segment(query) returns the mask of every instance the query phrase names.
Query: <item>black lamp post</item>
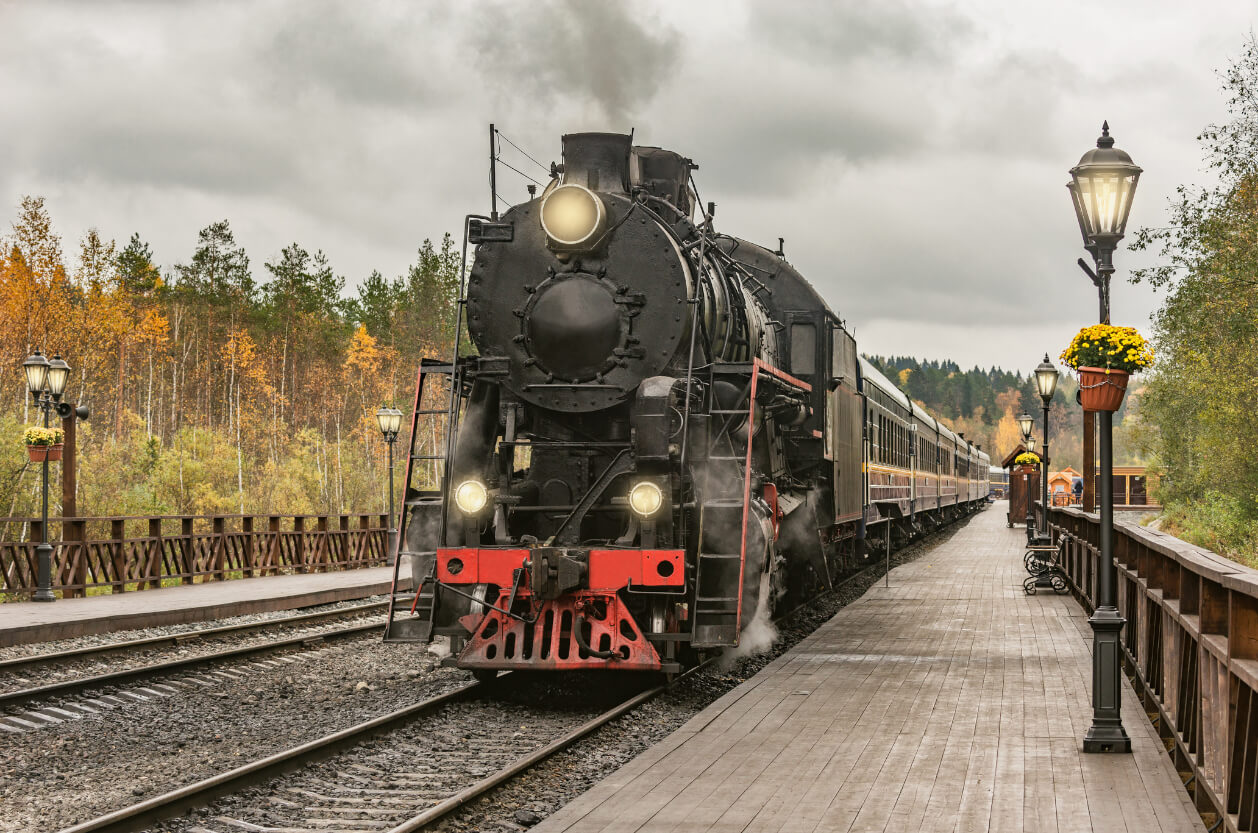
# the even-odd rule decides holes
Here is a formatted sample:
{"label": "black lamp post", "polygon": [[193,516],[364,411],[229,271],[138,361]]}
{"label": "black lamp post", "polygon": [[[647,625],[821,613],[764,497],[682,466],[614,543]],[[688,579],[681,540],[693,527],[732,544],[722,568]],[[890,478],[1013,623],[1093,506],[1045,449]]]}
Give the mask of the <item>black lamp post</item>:
{"label": "black lamp post", "polygon": [[[1032,501],[1030,477],[1028,473],[1023,473],[1025,489],[1026,509],[1025,527],[1028,544],[1032,542],[1035,534]],[[1027,452],[1033,452],[1034,440],[1031,434],[1033,427],[1033,417],[1028,413],[1024,411],[1017,420],[1022,437],[1022,442]]]}
{"label": "black lamp post", "polygon": [[[23,364],[27,385],[36,405],[43,413],[43,427],[48,429],[50,413],[54,411],[71,410],[69,404],[61,402],[70,371],[68,364],[57,355],[50,361],[37,349]],[[54,602],[56,598],[52,590],[52,560],[53,548],[48,541],[48,492],[49,470],[48,450],[45,451],[42,467],[42,493],[40,539],[36,548],[37,568],[37,588],[31,600],[41,602]]]}
{"label": "black lamp post", "polygon": [[[1099,557],[1096,606],[1089,622],[1094,632],[1093,667],[1093,721],[1083,742],[1085,752],[1131,752],[1131,742],[1121,723],[1120,631],[1126,622],[1115,607],[1116,578],[1113,557],[1112,412],[1100,411],[1099,416],[1100,496]],[[1101,323],[1109,323],[1109,282],[1114,271],[1112,255],[1125,230],[1141,169],[1133,163],[1128,154],[1116,148],[1105,121],[1096,148],[1086,152],[1070,172],[1072,179],[1068,186],[1086,250],[1093,256],[1095,272],[1080,258],[1079,264],[1099,289]]]}
{"label": "black lamp post", "polygon": [[[1047,463],[1049,450],[1049,413],[1058,380],[1058,372],[1046,353],[1042,362],[1036,368],[1034,372],[1038,392],[1043,404],[1043,440],[1041,452],[1041,459],[1044,463],[1041,473],[1041,494],[1043,509],[1047,520],[1048,507]],[[1047,521],[1044,530],[1047,532]]]}
{"label": "black lamp post", "polygon": [[394,499],[394,468],[393,447],[399,432],[403,415],[401,411],[393,407],[382,406],[376,413],[377,422],[380,429],[388,446],[388,469],[389,473],[388,502],[388,539],[387,544],[390,564],[396,558],[397,550],[397,531],[394,521],[395,514]]}
{"label": "black lamp post", "polygon": [[[1041,500],[1044,523],[1042,534],[1039,539],[1040,543],[1051,543],[1051,534],[1048,520],[1049,516],[1049,495],[1047,479],[1047,473],[1049,441],[1049,413],[1058,378],[1057,370],[1051,363],[1046,353],[1043,361],[1036,368],[1034,372],[1037,389],[1043,404],[1043,442],[1041,452]],[[1037,579],[1036,587],[1052,587],[1049,575],[1046,570]]]}

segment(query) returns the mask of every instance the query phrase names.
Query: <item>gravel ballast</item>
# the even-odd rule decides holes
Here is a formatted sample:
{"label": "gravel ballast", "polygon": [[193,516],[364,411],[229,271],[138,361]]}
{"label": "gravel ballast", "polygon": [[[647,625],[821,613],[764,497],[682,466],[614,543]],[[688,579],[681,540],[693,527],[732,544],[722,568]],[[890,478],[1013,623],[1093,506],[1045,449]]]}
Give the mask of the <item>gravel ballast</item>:
{"label": "gravel ballast", "polygon": [[[312,637],[352,626],[384,623],[384,611],[380,607],[359,612],[357,605],[333,609],[336,618],[285,624],[284,617],[262,620],[248,624],[266,624],[265,629],[207,635],[173,645],[165,643],[125,648],[110,652],[71,657],[31,667],[12,669],[0,669],[0,690],[5,692],[26,689],[180,660],[186,660],[250,646],[266,646],[280,641]],[[90,648],[108,647],[118,643],[107,642]],[[178,632],[184,634],[194,634],[195,630]],[[176,634],[156,634],[164,638]],[[212,627],[223,627],[216,622]]]}
{"label": "gravel ballast", "polygon": [[437,661],[420,646],[382,644],[377,633],[365,637],[291,655],[277,667],[225,669],[223,676],[195,675],[209,684],[190,685],[165,696],[150,696],[142,702],[120,697],[125,704],[21,734],[4,734],[0,750],[0,831],[44,831],[60,829],[362,722],[468,682],[465,672],[436,668]]}
{"label": "gravel ballast", "polygon": [[276,610],[219,619],[89,635],[53,641],[31,643],[0,647],[0,661],[87,648],[106,646],[121,642],[163,636],[174,636],[213,627],[264,622],[301,614],[346,609],[385,601],[388,597],[381,595],[295,609]]}

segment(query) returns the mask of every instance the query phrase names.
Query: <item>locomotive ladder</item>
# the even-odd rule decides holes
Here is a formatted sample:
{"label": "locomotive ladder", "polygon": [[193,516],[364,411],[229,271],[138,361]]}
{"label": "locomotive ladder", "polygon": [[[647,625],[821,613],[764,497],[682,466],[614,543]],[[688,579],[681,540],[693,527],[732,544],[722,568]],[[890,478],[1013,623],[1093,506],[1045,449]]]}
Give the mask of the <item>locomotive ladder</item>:
{"label": "locomotive ladder", "polygon": [[[711,446],[706,460],[722,467],[715,476],[723,477],[736,471],[739,496],[706,498],[702,502],[696,570],[696,605],[691,617],[693,648],[738,645],[743,612],[742,602],[747,556],[747,526],[750,515],[752,454],[755,429],[754,422],[757,392],[761,382],[783,388],[804,392],[811,390],[809,385],[756,358],[749,365],[735,365],[724,368],[712,367],[710,376],[728,375],[743,379],[751,369],[747,388],[747,408],[709,408],[708,415],[724,421],[712,440],[722,442],[735,452],[728,429],[739,415],[746,419],[747,439],[742,454],[713,454]],[[738,529],[737,552],[713,551],[709,549],[709,538],[704,532],[704,526],[710,529]],[[726,540],[712,542],[718,550],[731,543],[726,535]]]}
{"label": "locomotive ladder", "polygon": [[[420,364],[412,413],[402,509],[398,525],[398,539],[384,642],[427,642],[431,636],[435,601],[435,553],[413,552],[405,548],[409,523],[416,506],[436,503],[443,514],[443,482],[450,421],[456,419],[457,393],[454,366],[446,361],[423,358]],[[407,561],[411,571],[409,581],[399,580],[402,562]]]}
{"label": "locomotive ladder", "polygon": [[[736,645],[738,641],[741,627],[743,574],[745,566],[746,530],[749,511],[750,463],[753,438],[752,422],[758,372],[758,367],[753,364],[747,388],[748,404],[746,408],[708,408],[709,419],[721,422],[707,455],[709,478],[713,476],[710,466],[718,466],[716,477],[722,479],[734,474],[740,497],[704,497],[701,510],[695,581],[696,592],[695,609],[691,614],[692,646],[698,648]],[[735,452],[729,430],[739,416],[745,419],[748,427],[746,447],[742,455]],[[732,375],[740,380],[746,377],[746,365],[725,368],[711,367],[711,376]],[[738,552],[719,551],[731,548],[729,538],[710,531],[738,529]],[[730,454],[716,453],[718,442],[722,451],[728,448]]]}

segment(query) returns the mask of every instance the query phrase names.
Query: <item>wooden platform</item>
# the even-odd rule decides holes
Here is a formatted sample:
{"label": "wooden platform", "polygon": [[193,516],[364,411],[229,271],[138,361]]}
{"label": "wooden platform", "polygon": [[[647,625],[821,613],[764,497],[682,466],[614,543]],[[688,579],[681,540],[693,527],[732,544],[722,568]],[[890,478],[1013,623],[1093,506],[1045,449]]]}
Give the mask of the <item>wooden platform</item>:
{"label": "wooden platform", "polygon": [[1135,751],[1129,755],[1084,755],[1080,743],[1090,722],[1090,630],[1079,605],[1070,597],[1022,594],[1024,531],[1006,528],[1003,503],[976,516],[952,539],[921,559],[892,571],[889,588],[876,586],[786,655],[534,829],[538,833],[757,831],[1080,831],[1145,833],[1205,830],[1131,687],[1126,685],[1122,714]]}
{"label": "wooden platform", "polygon": [[37,642],[132,629],[204,621],[238,615],[311,606],[387,593],[392,583],[393,567],[379,567],[343,571],[240,579],[117,594],[61,599],[51,603],[19,602],[0,604],[0,646]]}

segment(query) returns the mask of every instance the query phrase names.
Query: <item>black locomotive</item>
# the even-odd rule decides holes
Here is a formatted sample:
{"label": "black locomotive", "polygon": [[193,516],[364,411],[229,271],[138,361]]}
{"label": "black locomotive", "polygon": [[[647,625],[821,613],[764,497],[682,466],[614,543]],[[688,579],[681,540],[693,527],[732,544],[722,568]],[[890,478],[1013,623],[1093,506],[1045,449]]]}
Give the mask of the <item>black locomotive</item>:
{"label": "black locomotive", "polygon": [[[677,671],[705,650],[737,645],[746,626],[785,600],[802,600],[865,560],[868,539],[883,547],[984,505],[989,457],[925,413],[857,354],[856,342],[814,289],[780,254],[713,230],[711,208],[700,212],[691,178],[692,160],[661,148],[634,146],[629,135],[587,133],[564,136],[562,163],[541,196],[509,209],[502,218],[468,218],[468,240],[477,246],[466,283],[464,322],[476,352],[451,362],[424,361],[417,384],[399,559],[414,579],[396,582],[387,640],[449,638],[459,666],[485,673],[521,668],[598,668]],[[423,426],[442,420],[448,441],[426,449]]]}

